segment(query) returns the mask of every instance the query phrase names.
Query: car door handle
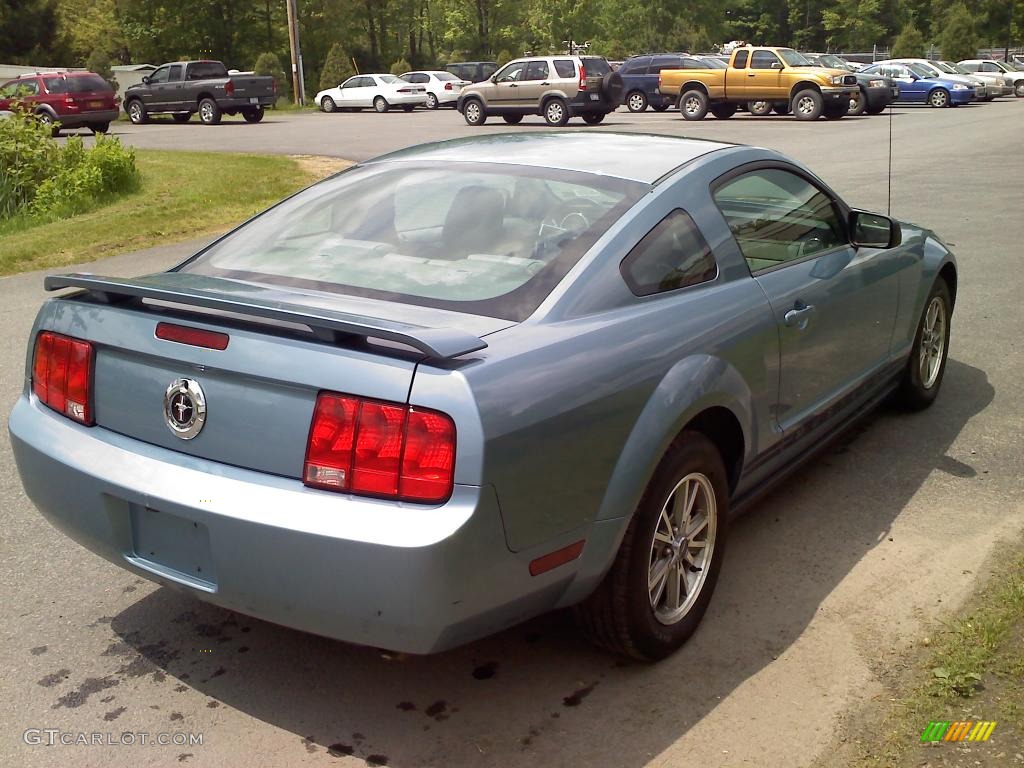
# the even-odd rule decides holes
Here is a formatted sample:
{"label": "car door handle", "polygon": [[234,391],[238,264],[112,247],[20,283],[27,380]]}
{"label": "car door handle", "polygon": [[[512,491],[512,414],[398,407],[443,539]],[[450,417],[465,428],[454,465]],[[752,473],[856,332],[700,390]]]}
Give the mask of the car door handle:
{"label": "car door handle", "polygon": [[755,77],[757,73],[753,72],[749,72],[748,75],[748,77]]}
{"label": "car door handle", "polygon": [[799,330],[805,329],[815,309],[813,305],[808,305],[799,301],[794,304],[794,307],[785,313],[784,318],[785,324],[790,327],[795,327]]}

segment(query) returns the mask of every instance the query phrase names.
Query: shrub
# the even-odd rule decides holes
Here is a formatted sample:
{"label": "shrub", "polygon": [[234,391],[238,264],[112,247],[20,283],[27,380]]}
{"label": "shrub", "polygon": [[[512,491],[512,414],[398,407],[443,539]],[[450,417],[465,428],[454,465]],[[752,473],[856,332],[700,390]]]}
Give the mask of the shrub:
{"label": "shrub", "polygon": [[117,138],[98,134],[93,149],[86,149],[80,137],[70,137],[63,147],[51,137],[49,129],[39,123],[31,113],[16,107],[13,116],[0,121],[0,220],[5,220],[21,213],[44,218],[56,218],[80,213],[113,196],[136,190],[139,182],[134,150],[121,145]]}
{"label": "shrub", "polygon": [[271,76],[275,79],[279,98],[291,99],[291,79],[283,68],[277,55],[271,52],[266,52],[259,55],[253,67],[254,75]]}
{"label": "shrub", "polygon": [[499,68],[510,62],[514,58],[511,52],[507,49],[502,49],[499,53],[496,58],[496,63]]}
{"label": "shrub", "polygon": [[925,56],[925,39],[914,23],[908,23],[892,43],[891,57],[896,58],[920,58]]}
{"label": "shrub", "polygon": [[954,61],[977,57],[980,41],[975,25],[975,20],[971,12],[963,2],[959,2],[950,7],[944,16],[940,36],[940,46],[943,58]]}
{"label": "shrub", "polygon": [[397,76],[410,71],[412,68],[409,62],[404,57],[398,59],[390,66],[390,73]]}
{"label": "shrub", "polygon": [[335,43],[329,50],[320,78],[320,91],[336,87],[349,77],[355,73],[346,51],[340,43]]}

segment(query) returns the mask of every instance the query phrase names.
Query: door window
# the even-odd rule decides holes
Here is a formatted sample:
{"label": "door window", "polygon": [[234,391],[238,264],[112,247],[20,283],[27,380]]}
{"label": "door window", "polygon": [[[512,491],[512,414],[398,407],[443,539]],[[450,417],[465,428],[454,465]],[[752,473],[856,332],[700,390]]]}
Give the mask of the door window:
{"label": "door window", "polygon": [[526,81],[542,81],[547,79],[549,72],[548,62],[541,60],[529,62],[524,75],[522,79]]}
{"label": "door window", "polygon": [[620,271],[629,288],[638,297],[679,289],[715,279],[718,273],[717,265],[711,251],[688,214],[678,209],[671,213],[657,225],[633,248],[620,265]]}
{"label": "door window", "polygon": [[721,185],[714,191],[714,198],[753,273],[781,266],[787,263],[816,255],[848,243],[844,227],[833,200],[816,186],[797,174],[777,168],[764,168],[744,174]]}
{"label": "door window", "polygon": [[648,72],[650,74],[658,74],[665,69],[683,69],[682,58],[673,56],[654,57]]}
{"label": "door window", "polygon": [[352,88],[357,87],[360,78],[358,76],[354,76],[345,81],[341,84],[340,88]]}
{"label": "door window", "polygon": [[23,80],[17,80],[6,84],[0,92],[0,97],[7,98],[30,96],[35,96],[39,94],[39,88],[38,81],[34,79],[27,79]]}
{"label": "door window", "polygon": [[499,83],[519,81],[524,73],[526,62],[515,62],[507,66],[498,72],[496,80]]}
{"label": "door window", "polygon": [[750,65],[752,69],[781,69],[782,65],[781,61],[775,54],[770,51],[764,51],[760,50],[753,52]]}
{"label": "door window", "polygon": [[168,80],[170,71],[169,67],[160,67],[149,76],[149,84],[159,84],[166,83]]}
{"label": "door window", "polygon": [[182,78],[182,65],[171,65],[168,80],[170,82],[179,82]]}
{"label": "door window", "polygon": [[737,52],[734,59],[734,68],[739,69],[746,68],[747,64],[748,56],[748,51],[745,50]]}

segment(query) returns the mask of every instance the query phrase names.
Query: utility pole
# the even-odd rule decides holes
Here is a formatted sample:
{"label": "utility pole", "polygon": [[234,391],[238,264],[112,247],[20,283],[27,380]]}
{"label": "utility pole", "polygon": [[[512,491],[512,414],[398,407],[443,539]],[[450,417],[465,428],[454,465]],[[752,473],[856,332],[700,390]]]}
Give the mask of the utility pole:
{"label": "utility pole", "polygon": [[1012,32],[1015,4],[1015,0],[1010,0],[1009,15],[1007,26],[1007,33],[1006,44],[1004,52],[1004,62],[1010,63],[1009,52],[1012,42]]}
{"label": "utility pole", "polygon": [[292,74],[293,92],[296,103],[300,106],[304,104],[304,84],[303,80],[301,54],[298,35],[297,16],[295,5],[295,0],[285,0],[286,4]]}

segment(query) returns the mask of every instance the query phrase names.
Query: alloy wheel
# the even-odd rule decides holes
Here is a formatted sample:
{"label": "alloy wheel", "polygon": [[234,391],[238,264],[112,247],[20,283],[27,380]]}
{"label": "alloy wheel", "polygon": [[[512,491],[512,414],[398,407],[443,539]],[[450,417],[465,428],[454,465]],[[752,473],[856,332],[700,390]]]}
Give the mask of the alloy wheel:
{"label": "alloy wheel", "polygon": [[815,107],[815,100],[809,96],[804,96],[796,103],[796,111],[803,115],[809,115],[814,113]]}
{"label": "alloy wheel", "polygon": [[643,94],[635,92],[629,95],[627,106],[630,111],[637,112],[643,111],[646,105],[646,100]]}
{"label": "alloy wheel", "polygon": [[699,113],[701,108],[701,101],[696,97],[689,97],[684,103],[684,109],[688,115],[695,115]]}
{"label": "alloy wheel", "polygon": [[546,108],[546,116],[549,123],[558,123],[563,119],[564,109],[559,101],[551,101]]}
{"label": "alloy wheel", "polygon": [[670,626],[680,621],[689,611],[698,598],[710,570],[717,527],[717,512],[714,490],[710,478],[699,472],[693,472],[682,478],[668,496],[658,518],[651,547],[648,574],[648,585],[650,604],[657,622]]}
{"label": "alloy wheel", "polygon": [[214,116],[213,107],[208,101],[204,101],[200,108],[200,116],[203,122],[208,122],[212,120]]}
{"label": "alloy wheel", "polygon": [[938,379],[942,365],[946,334],[946,309],[945,304],[941,296],[934,296],[927,309],[922,330],[919,359],[919,367],[921,384],[924,389],[931,389]]}

